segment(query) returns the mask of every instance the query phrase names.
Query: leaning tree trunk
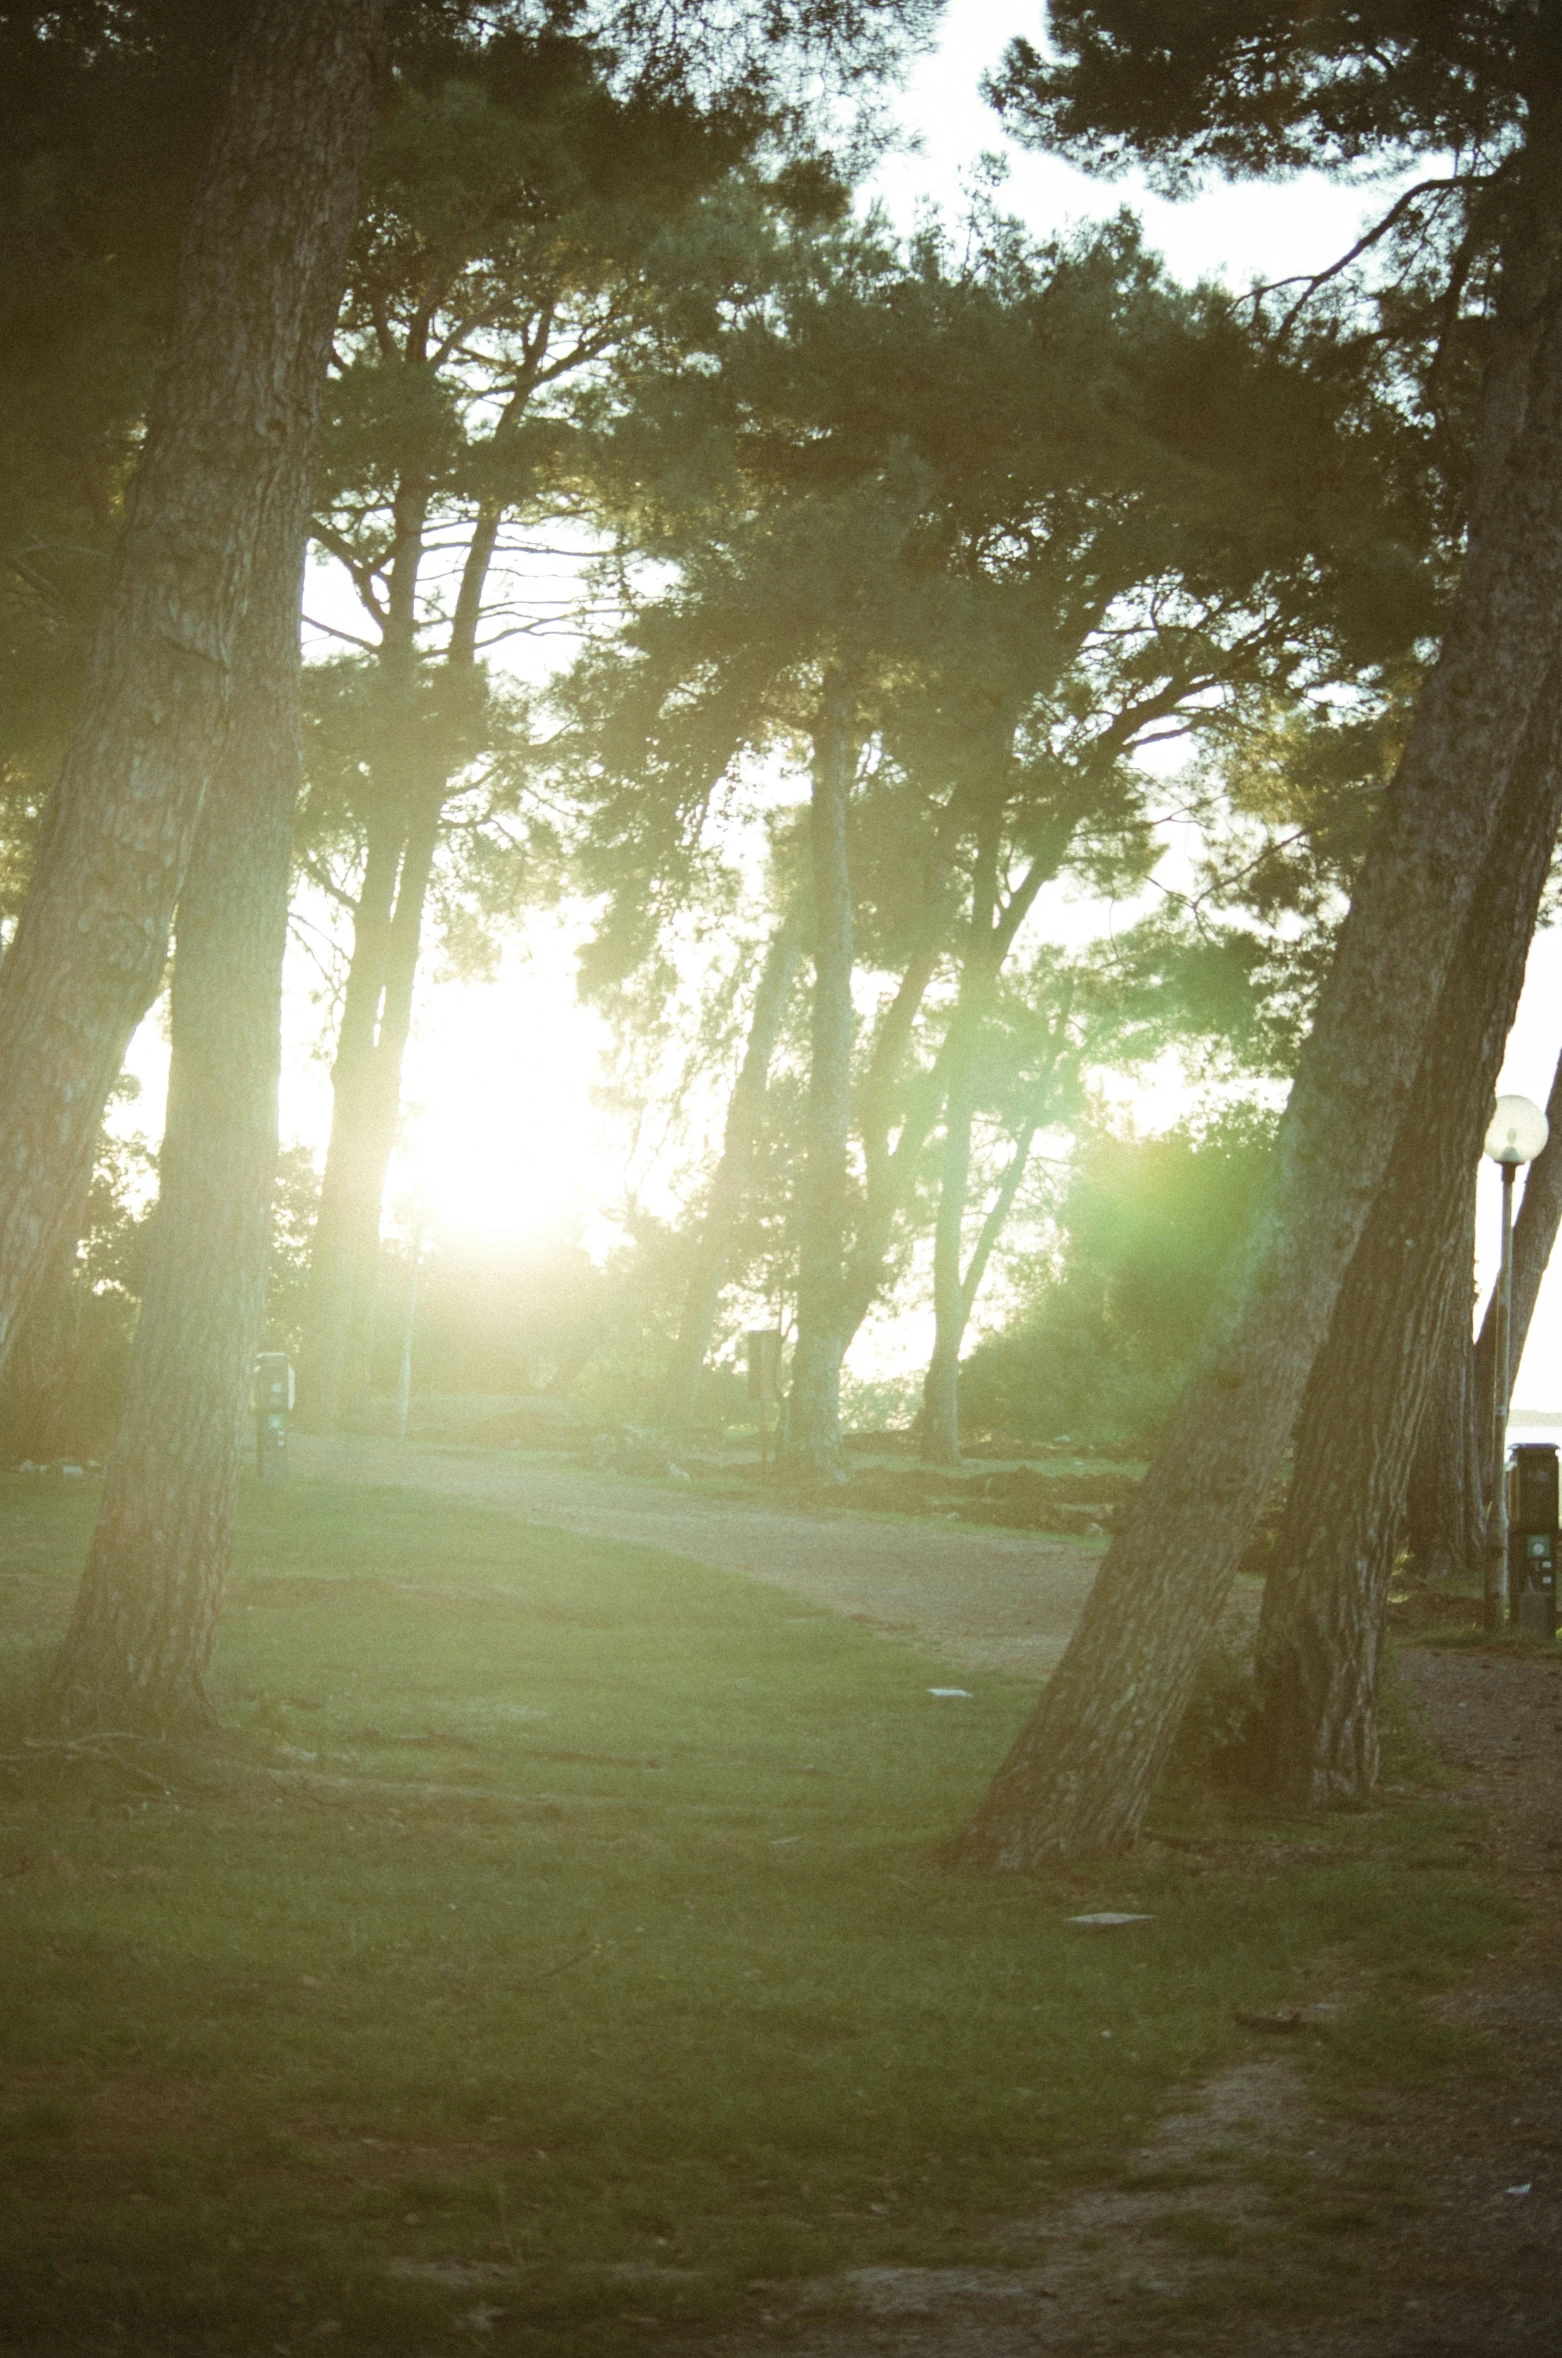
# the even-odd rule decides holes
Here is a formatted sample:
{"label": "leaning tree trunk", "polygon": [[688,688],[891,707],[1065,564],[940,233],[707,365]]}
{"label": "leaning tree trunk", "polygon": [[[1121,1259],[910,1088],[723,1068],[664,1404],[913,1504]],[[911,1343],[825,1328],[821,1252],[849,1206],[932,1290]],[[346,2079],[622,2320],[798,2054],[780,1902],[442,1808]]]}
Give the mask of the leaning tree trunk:
{"label": "leaning tree trunk", "polygon": [[[1409,1546],[1419,1576],[1442,1581],[1474,1572],[1481,1566],[1487,1508],[1492,1488],[1492,1370],[1495,1351],[1495,1299],[1489,1303],[1477,1345],[1471,1341],[1469,1314],[1454,1323],[1435,1370],[1413,1462],[1406,1502]],[[1547,1103],[1549,1143],[1528,1171],[1514,1236],[1510,1346],[1514,1368],[1519,1365],[1562,1215],[1562,1063],[1560,1059]],[[1473,1292],[1475,1189],[1471,1178],[1463,1255],[1467,1291]]]}
{"label": "leaning tree trunk", "polygon": [[829,1478],[840,1473],[839,1380],[846,1342],[844,1276],[849,1187],[847,1159],[851,1105],[853,918],[847,844],[847,816],[855,763],[851,696],[839,679],[827,680],[815,732],[810,831],[814,906],[814,981],[805,1163],[799,1195],[798,1329],[787,1414],[785,1456],[794,1469]]}
{"label": "leaning tree trunk", "polygon": [[935,1345],[923,1380],[923,1461],[949,1465],[959,1463],[959,1364],[962,1345],[991,1255],[1006,1225],[1027,1166],[1040,1119],[1031,1116],[1021,1128],[952,1303],[943,1309],[935,1302]]}
{"label": "leaning tree trunk", "polygon": [[664,1421],[673,1427],[693,1420],[697,1387],[713,1333],[735,1226],[751,1189],[770,1065],[805,944],[806,926],[800,912],[787,912],[772,936],[757,984],[743,1060],[732,1093],[724,1130],[723,1146],[694,1253],[664,1399]]}
{"label": "leaning tree trunk", "polygon": [[954,1850],[963,1863],[1003,1869],[1033,1868],[1050,1856],[1124,1842],[1136,1834],[1246,1543],[1285,1448],[1353,1255],[1404,1120],[1446,977],[1515,774],[1535,768],[1552,732],[1554,621],[1562,603],[1562,181],[1549,155],[1532,155],[1513,196],[1507,276],[1483,396],[1483,439],[1464,574],[1439,661],[1429,678],[1319,1005],[1279,1137],[1267,1196],[1125,1531],[1113,1541],[1074,1637],[1040,1704]]}
{"label": "leaning tree trunk", "polygon": [[143,1297],[125,1405],[73,1620],[46,1690],[49,1717],[68,1733],[116,1727],[156,1731],[209,1719],[206,1682],[229,1555],[244,1406],[263,1312],[276,1149],[281,985],[290,874],[292,813],[298,784],[298,609],[308,477],[302,470],[289,498],[277,501],[239,646],[226,754],[211,784],[177,914],[168,1113]]}
{"label": "leaning tree trunk", "polygon": [[959,1342],[966,1323],[962,1308],[961,1255],[964,1209],[968,1191],[972,1117],[970,1102],[957,1102],[952,1091],[948,1109],[934,1240],[934,1344],[923,1380],[920,1449],[922,1463],[953,1468],[961,1463],[958,1400]]}
{"label": "leaning tree trunk", "polygon": [[[1526,1171],[1523,1193],[1513,1229],[1511,1274],[1510,1369],[1518,1371],[1562,1216],[1562,1063],[1560,1059],[1547,1102],[1548,1137],[1546,1146]],[[1494,1374],[1496,1350],[1496,1288],[1486,1308],[1474,1353],[1475,1428],[1479,1455],[1479,1498],[1484,1506],[1493,1497],[1496,1469],[1493,1464]]]}
{"label": "leaning tree trunk", "polygon": [[1468,1174],[1458,1247],[1459,1296],[1432,1371],[1406,1493],[1407,1540],[1416,1572],[1422,1579],[1444,1581],[1480,1570],[1484,1540],[1482,1457],[1477,1429],[1477,1390],[1472,1326],[1475,1219],[1475,1172]]}
{"label": "leaning tree trunk", "polygon": [[1325,1347],[1313,1367],[1297,1431],[1292,1481],[1266,1587],[1257,1651],[1259,1708],[1255,1763],[1261,1783],[1277,1796],[1305,1807],[1368,1797],[1377,1783],[1379,1664],[1384,1611],[1413,1451],[1429,1389],[1449,1336],[1468,1330],[1466,1245],[1471,1172],[1477,1166],[1562,809],[1562,693],[1555,695],[1552,744],[1538,749],[1537,772],[1515,778],[1437,1016],[1436,1028],[1389,1169],[1351,1264]]}
{"label": "leaning tree trunk", "polygon": [[0,1386],[0,1462],[44,1463],[79,1445],[70,1430],[70,1404],[78,1360],[83,1286],[77,1271],[77,1256],[83,1211],[67,1221],[20,1328]]}
{"label": "leaning tree trunk", "polygon": [[[959,1364],[963,1343],[993,1250],[1005,1229],[1029,1161],[1033,1142],[1055,1084],[1056,1059],[1063,1037],[1061,1017],[1052,1026],[1054,1060],[1014,1140],[1011,1153],[963,1272],[955,1258],[953,1273],[957,1283],[935,1290],[935,1341],[923,1384],[922,1453],[925,1462],[947,1464],[959,1463]],[[963,1156],[946,1164],[945,1184],[952,1175],[958,1187],[962,1218],[969,1167],[969,1148]],[[942,1189],[939,1206],[940,1223],[946,1214]],[[965,1117],[969,1134],[970,1111],[968,1099]]]}
{"label": "leaning tree trunk", "polygon": [[132,1034],[162,981],[172,919],[207,783],[222,746],[236,637],[248,593],[260,517],[314,415],[371,122],[375,58],[386,0],[265,0],[246,39],[185,240],[169,361],[158,387],[101,613],[76,731],[49,802],[31,883],[0,985],[0,1363],[60,1235],[93,1153],[101,1111]]}

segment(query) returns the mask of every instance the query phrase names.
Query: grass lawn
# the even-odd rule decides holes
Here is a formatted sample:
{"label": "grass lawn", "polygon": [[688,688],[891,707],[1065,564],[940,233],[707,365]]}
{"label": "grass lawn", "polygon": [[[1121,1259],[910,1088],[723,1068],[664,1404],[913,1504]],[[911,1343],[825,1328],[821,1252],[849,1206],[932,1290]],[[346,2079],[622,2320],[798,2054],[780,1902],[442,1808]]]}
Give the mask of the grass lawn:
{"label": "grass lawn", "polygon": [[[1267,1824],[1166,1802],[1162,1830],[1217,1829],[1233,1863],[1194,1874],[1173,1849],[1030,1880],[948,1875],[936,1847],[982,1790],[1032,1700],[1018,1682],[963,1673],[777,1590],[657,1552],[567,1537],[439,1498],[294,1482],[281,1495],[249,1489],[218,1670],[225,1737],[195,1753],[126,1744],[97,1757],[24,1747],[19,1701],[66,1615],[95,1503],[90,1487],[0,1478],[0,1626],[8,1700],[0,1783],[0,1923],[8,2027],[0,2091],[0,2352],[445,2351],[462,2324],[500,2352],[642,2351],[656,2329],[754,2314],[764,2281],[880,2262],[1002,2258],[998,2228],[1061,2186],[1112,2177],[1175,2086],[1218,2065],[1244,2038],[1234,2014],[1345,1991],[1337,2033],[1302,2044],[1339,2087],[1460,2067],[1409,2003],[1500,1938],[1514,1911],[1465,1866],[1468,1821],[1430,1791],[1361,1817]],[[1086,1908],[1142,1908],[1155,1921],[1113,1935],[1076,1931],[1064,1918]]]}

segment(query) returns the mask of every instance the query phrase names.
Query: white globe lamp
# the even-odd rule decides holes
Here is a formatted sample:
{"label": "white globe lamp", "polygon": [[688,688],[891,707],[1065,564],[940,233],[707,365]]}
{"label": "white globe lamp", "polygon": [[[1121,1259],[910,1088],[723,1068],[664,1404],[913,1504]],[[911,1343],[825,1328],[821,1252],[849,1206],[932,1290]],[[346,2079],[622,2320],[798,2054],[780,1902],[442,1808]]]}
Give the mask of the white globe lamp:
{"label": "white globe lamp", "polygon": [[1527,1164],[1536,1158],[1546,1145],[1549,1133],[1546,1116],[1541,1109],[1524,1096],[1499,1096],[1484,1144],[1484,1154],[1503,1167],[1515,1167]]}

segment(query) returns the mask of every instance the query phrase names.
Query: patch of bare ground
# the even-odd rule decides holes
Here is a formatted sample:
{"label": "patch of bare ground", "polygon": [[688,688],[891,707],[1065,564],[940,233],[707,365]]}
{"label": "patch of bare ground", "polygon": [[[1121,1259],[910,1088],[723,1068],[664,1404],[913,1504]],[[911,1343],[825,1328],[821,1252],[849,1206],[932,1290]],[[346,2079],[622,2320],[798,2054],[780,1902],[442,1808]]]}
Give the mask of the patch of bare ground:
{"label": "patch of bare ground", "polygon": [[749,2324],[684,2346],[704,2358],[751,2358],[782,2346],[796,2358],[1159,2358],[1159,2353],[1259,2353],[1261,2358],[1553,2358],[1562,2341],[1562,1663],[1498,1653],[1408,1652],[1401,1664],[1439,1754],[1461,1779],[1458,1797],[1480,1812],[1491,1869],[1528,1910],[1518,1937],[1463,1986],[1428,2003],[1434,2018],[1492,2034],[1500,2067],[1406,2089],[1345,2092],[1304,2068],[1309,2021],[1253,2025],[1245,2055],[1165,2119],[1115,2183],[1069,2193],[1024,2220],[966,2222],[982,2265],[871,2267],[809,2282],[755,2284]]}

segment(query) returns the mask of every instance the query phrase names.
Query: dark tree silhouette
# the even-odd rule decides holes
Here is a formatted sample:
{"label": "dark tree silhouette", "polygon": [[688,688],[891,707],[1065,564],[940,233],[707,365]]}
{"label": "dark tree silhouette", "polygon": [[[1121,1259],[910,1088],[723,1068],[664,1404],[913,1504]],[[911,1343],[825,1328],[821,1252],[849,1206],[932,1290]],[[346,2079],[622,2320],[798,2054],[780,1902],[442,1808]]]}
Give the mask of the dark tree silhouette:
{"label": "dark tree silhouette", "polygon": [[373,66],[386,0],[264,0],[247,35],[187,231],[168,361],[157,389],[101,614],[74,736],[48,804],[27,895],[0,979],[0,1361],[79,1199],[104,1104],[133,1031],[161,983],[172,921],[208,781],[222,753],[236,659],[263,522],[290,466],[312,438],[371,116]]}
{"label": "dark tree silhouette", "polygon": [[[1464,987],[1453,961],[1517,788],[1547,774],[1557,682],[1554,623],[1562,575],[1562,29],[1550,14],[1459,7],[1407,16],[1388,5],[1280,20],[1266,7],[1200,12],[1184,49],[1168,51],[1160,14],[1136,0],[1054,11],[1057,59],[1010,51],[1009,98],[1038,127],[1100,165],[1138,151],[1171,176],[1215,162],[1239,171],[1349,162],[1384,149],[1463,150],[1463,175],[1438,174],[1413,202],[1435,216],[1446,198],[1460,214],[1441,297],[1422,318],[1421,360],[1455,369],[1476,421],[1466,486],[1468,526],[1463,578],[1302,1055],[1264,1208],[1126,1529],[1114,1542],[1065,1659],[956,1849],[964,1863],[1009,1869],[1131,1837],[1140,1824],[1248,1536],[1274,1476],[1409,1109],[1445,987]],[[1477,255],[1492,297],[1477,340],[1461,332]]]}

